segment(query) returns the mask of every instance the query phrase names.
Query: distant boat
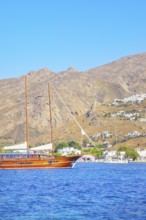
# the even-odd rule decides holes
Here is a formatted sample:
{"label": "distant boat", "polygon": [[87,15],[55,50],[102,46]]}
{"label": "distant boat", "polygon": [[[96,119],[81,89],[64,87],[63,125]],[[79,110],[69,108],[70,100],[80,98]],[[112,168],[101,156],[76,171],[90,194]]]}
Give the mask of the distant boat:
{"label": "distant boat", "polygon": [[128,160],[124,159],[123,160],[119,159],[108,159],[103,161],[104,163],[108,163],[121,164],[127,164],[128,162]]}
{"label": "distant boat", "polygon": [[[3,149],[8,150],[15,150],[15,152],[5,153],[0,153],[0,169],[28,169],[57,168],[70,168],[74,166],[76,162],[81,156],[82,155],[78,155],[67,157],[62,156],[58,157],[54,157],[54,151],[52,121],[51,103],[50,92],[50,87],[48,83],[48,91],[50,111],[50,117],[51,137],[51,143],[49,144],[36,147],[32,148],[29,148],[28,139],[28,103],[27,98],[28,100],[27,87],[27,79],[25,76],[25,87],[26,111],[26,142],[22,144],[15,145],[6,147]],[[37,153],[35,152],[45,150],[49,150],[51,149],[52,151],[52,155],[50,156],[46,154],[42,153]],[[33,150],[34,152],[31,151]]]}

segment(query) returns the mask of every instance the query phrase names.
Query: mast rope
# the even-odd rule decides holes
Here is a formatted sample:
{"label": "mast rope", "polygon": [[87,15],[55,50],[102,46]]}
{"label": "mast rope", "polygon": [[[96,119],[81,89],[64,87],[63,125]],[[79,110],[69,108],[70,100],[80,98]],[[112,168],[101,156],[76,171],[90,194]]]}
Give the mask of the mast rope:
{"label": "mast rope", "polygon": [[88,139],[93,145],[94,147],[95,145],[93,142],[83,129],[74,116],[66,104],[63,99],[57,91],[54,86],[52,86],[56,94],[57,94],[61,101],[64,105],[67,110],[75,121],[78,126],[81,130],[82,135],[85,135]]}

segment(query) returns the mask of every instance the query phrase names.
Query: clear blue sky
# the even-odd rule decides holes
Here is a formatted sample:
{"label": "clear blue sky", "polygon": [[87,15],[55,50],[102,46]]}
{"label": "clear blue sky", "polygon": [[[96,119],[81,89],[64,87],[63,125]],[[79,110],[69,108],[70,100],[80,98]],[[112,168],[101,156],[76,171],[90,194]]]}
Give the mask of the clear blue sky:
{"label": "clear blue sky", "polygon": [[89,69],[118,59],[127,55],[131,55],[143,52],[146,52],[146,0],[0,0],[0,79],[15,77],[25,74],[32,70],[36,70],[47,67],[53,71],[58,72],[66,69],[71,66],[76,68],[81,71]]}

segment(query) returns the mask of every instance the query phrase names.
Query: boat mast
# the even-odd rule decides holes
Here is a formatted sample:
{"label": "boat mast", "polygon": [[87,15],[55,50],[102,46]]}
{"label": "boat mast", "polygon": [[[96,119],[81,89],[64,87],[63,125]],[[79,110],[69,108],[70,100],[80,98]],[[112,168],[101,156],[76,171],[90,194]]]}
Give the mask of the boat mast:
{"label": "boat mast", "polygon": [[52,119],[52,113],[51,100],[51,96],[50,92],[51,88],[50,83],[48,83],[48,91],[49,103],[50,117],[50,122],[51,136],[52,150],[52,155],[54,158],[54,145],[53,132]]}
{"label": "boat mast", "polygon": [[117,147],[117,130],[115,126],[115,142],[116,146],[115,150],[116,148],[117,159],[119,159],[119,157]]}
{"label": "boat mast", "polygon": [[28,134],[28,99],[27,84],[27,78],[25,75],[25,103],[26,117],[26,140],[27,154],[29,154],[29,148],[28,143],[29,139]]}

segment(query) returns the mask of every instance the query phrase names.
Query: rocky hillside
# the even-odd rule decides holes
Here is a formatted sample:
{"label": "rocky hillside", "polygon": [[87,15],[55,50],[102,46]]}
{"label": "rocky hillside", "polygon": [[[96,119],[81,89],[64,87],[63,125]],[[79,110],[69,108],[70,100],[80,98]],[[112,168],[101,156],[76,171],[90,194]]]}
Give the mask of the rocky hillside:
{"label": "rocky hillside", "polygon": [[[146,53],[138,54],[139,55],[125,57],[119,60],[100,67],[95,68],[84,72],[80,72],[73,68],[69,68],[68,70],[56,73],[48,69],[42,69],[38,71],[32,71],[27,74],[28,90],[28,96],[29,106],[28,110],[29,116],[28,118],[29,122],[29,138],[30,145],[35,145],[41,143],[48,143],[50,138],[49,119],[48,86],[48,82],[50,82],[52,87],[54,87],[69,108],[72,113],[86,128],[87,133],[92,134],[92,130],[93,124],[95,124],[94,129],[96,130],[101,129],[100,123],[97,123],[97,117],[95,117],[95,122],[93,118],[91,123],[87,123],[88,119],[87,115],[92,116],[98,114],[99,107],[102,103],[109,102],[116,98],[122,98],[136,94],[142,93],[146,93]],[[25,138],[25,91],[24,76],[19,77],[21,78],[0,80],[0,147],[9,144],[24,142]],[[74,125],[70,115],[66,110],[60,99],[52,89],[53,124],[55,132],[55,137],[58,141],[60,138],[72,138],[73,133],[75,138],[79,138],[79,129]]]}

